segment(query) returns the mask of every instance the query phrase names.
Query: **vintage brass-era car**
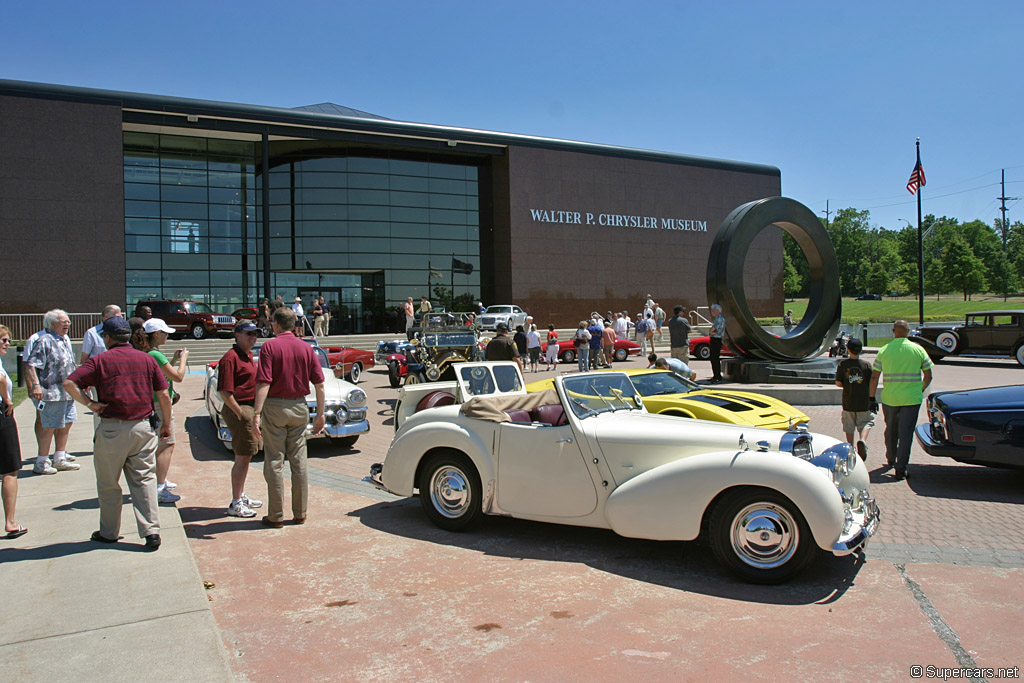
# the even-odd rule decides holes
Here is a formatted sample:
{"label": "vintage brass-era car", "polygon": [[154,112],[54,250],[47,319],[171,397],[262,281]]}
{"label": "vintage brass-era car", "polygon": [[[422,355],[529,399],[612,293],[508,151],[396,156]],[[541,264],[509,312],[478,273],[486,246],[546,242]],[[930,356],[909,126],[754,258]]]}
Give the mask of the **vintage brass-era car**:
{"label": "vintage brass-era car", "polygon": [[428,519],[443,529],[458,531],[472,527],[485,515],[503,515],[544,522],[611,529],[622,536],[656,540],[708,540],[718,560],[748,582],[777,583],[796,575],[816,554],[846,555],[861,549],[876,529],[879,519],[866,468],[844,442],[803,430],[779,431],[649,414],[625,372],[587,373],[555,377],[554,389],[527,395],[514,363],[481,363],[458,367],[455,391],[440,401],[412,394],[430,387],[411,387],[395,410],[399,426],[383,463],[372,465],[369,481],[399,496],[418,496]]}

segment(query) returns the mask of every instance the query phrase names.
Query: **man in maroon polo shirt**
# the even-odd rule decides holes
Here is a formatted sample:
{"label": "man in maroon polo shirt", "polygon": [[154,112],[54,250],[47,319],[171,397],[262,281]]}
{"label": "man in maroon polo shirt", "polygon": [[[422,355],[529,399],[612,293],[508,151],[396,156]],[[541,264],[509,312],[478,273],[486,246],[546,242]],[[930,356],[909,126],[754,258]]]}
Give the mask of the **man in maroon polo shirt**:
{"label": "man in maroon polo shirt", "polygon": [[[102,333],[107,351],[86,361],[65,380],[64,388],[73,398],[101,417],[94,439],[94,464],[100,512],[100,529],[91,535],[93,541],[111,543],[119,541],[123,493],[119,481],[123,470],[129,488],[140,537],[145,538],[145,549],[156,550],[161,546],[155,469],[158,439],[148,419],[153,412],[153,394],[157,394],[162,418],[159,437],[166,440],[171,434],[171,405],[167,381],[155,359],[129,345],[130,325],[121,316],[115,316],[103,321]],[[94,401],[83,392],[90,387],[96,387],[98,400]]]}
{"label": "man in maroon polo shirt", "polygon": [[325,427],[323,374],[317,357],[311,346],[294,335],[297,317],[291,309],[279,308],[273,312],[272,324],[276,337],[264,343],[261,349],[256,377],[255,416],[254,423],[264,442],[265,461],[263,471],[268,487],[268,514],[261,519],[265,526],[280,529],[283,525],[283,464],[286,456],[291,469],[292,512],[294,524],[304,524],[307,515],[306,429],[309,419],[306,397],[310,382],[314,386],[316,397],[316,413],[313,428],[314,435],[322,432]]}
{"label": "man in maroon polo shirt", "polygon": [[243,492],[251,459],[262,446],[254,425],[254,407],[256,388],[256,364],[251,351],[256,342],[259,328],[250,320],[241,320],[235,327],[234,333],[236,342],[217,364],[218,376],[217,390],[224,402],[221,417],[232,436],[232,448],[235,458],[231,473],[232,498],[227,515],[249,518],[256,515],[254,509],[262,506],[262,502],[249,497]]}

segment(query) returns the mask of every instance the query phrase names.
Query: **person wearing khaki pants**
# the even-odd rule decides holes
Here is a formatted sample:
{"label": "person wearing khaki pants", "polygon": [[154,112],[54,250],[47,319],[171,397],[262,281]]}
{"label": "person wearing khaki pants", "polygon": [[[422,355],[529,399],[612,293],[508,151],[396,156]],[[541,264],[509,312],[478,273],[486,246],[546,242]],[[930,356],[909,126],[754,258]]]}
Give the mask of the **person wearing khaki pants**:
{"label": "person wearing khaki pants", "polygon": [[261,349],[256,378],[256,392],[254,404],[254,423],[257,434],[263,438],[265,458],[264,475],[268,488],[267,515],[261,519],[263,526],[280,529],[283,525],[283,465],[286,457],[291,467],[293,523],[304,524],[306,520],[307,491],[305,431],[309,422],[309,411],[306,400],[309,384],[313,385],[316,398],[316,412],[313,424],[313,434],[319,434],[325,427],[323,374],[317,356],[310,345],[295,336],[296,314],[289,309],[279,308],[273,314],[274,339],[267,341]]}

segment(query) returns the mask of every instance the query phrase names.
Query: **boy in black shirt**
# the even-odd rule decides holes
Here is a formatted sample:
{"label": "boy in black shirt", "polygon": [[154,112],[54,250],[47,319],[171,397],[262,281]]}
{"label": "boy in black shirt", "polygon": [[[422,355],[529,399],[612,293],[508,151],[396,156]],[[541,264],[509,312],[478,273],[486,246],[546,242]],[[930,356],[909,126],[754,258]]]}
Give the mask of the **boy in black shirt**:
{"label": "boy in black shirt", "polygon": [[842,424],[848,442],[853,446],[855,431],[859,434],[855,446],[862,460],[866,462],[868,451],[866,441],[869,431],[874,425],[874,413],[870,411],[871,405],[869,388],[872,370],[871,364],[859,358],[863,345],[858,339],[851,339],[848,343],[849,358],[838,362],[835,384],[843,389],[842,398]]}

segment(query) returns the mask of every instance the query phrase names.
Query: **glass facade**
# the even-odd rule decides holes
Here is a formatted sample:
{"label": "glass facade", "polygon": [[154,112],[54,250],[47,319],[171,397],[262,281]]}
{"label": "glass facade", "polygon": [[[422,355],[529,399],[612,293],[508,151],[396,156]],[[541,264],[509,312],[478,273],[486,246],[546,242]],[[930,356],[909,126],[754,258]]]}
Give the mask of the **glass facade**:
{"label": "glass facade", "polygon": [[[313,295],[324,295],[336,313],[333,332],[382,331],[391,327],[392,312],[409,296],[432,295],[434,287],[452,287],[452,258],[474,265],[473,274],[455,273],[454,294],[480,298],[479,188],[477,166],[360,154],[338,147],[316,153],[285,151],[272,142],[269,186],[271,291],[289,301],[301,295],[306,306]],[[262,174],[257,165],[263,154],[258,142],[134,132],[124,132],[126,299],[130,307],[141,298],[172,298],[202,301],[223,312],[254,304],[263,294]]]}

